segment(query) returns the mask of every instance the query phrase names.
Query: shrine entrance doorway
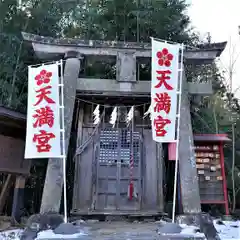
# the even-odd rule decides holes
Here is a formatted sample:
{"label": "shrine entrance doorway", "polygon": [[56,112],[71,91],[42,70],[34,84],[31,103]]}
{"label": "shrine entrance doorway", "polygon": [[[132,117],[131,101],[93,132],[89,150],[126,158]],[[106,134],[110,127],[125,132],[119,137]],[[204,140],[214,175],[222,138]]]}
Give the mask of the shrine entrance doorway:
{"label": "shrine entrance doorway", "polygon": [[[122,211],[139,210],[141,206],[142,194],[142,141],[142,136],[140,132],[134,131],[133,133],[127,128],[105,128],[100,130],[98,139],[95,145],[95,177],[94,185],[95,190],[93,194],[94,202],[94,210],[100,210],[111,211],[118,210]],[[129,185],[132,181],[134,190],[131,198],[129,195]],[[133,149],[133,165],[130,166],[131,152],[132,147]]]}

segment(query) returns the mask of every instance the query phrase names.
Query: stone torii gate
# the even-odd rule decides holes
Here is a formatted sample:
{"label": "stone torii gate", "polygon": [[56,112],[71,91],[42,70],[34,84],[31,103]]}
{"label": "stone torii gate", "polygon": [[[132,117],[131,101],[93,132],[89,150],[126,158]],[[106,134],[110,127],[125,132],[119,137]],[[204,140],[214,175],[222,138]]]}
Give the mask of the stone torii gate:
{"label": "stone torii gate", "polygon": [[[150,81],[137,81],[137,74],[136,64],[137,58],[151,58],[151,45],[140,43],[128,43],[109,41],[99,41],[71,39],[56,39],[48,37],[39,36],[23,32],[22,34],[25,41],[31,43],[37,57],[42,60],[48,62],[54,60],[65,59],[64,80],[65,100],[65,117],[66,137],[65,141],[67,153],[71,130],[75,98],[76,94],[91,94],[97,96],[130,96],[135,97],[142,96],[146,96],[150,97]],[[197,213],[201,211],[199,190],[193,144],[193,135],[191,122],[190,109],[188,98],[188,94],[197,95],[208,95],[212,94],[212,86],[211,82],[199,83],[187,82],[184,74],[183,79],[183,86],[181,110],[180,132],[179,155],[179,166],[183,209],[184,213]],[[49,159],[46,176],[41,208],[41,212],[59,211],[61,199],[63,182],[62,169],[63,168],[61,159]],[[116,58],[116,79],[97,79],[79,78],[79,71],[82,70],[82,59],[91,56],[110,56]],[[227,43],[217,43],[204,45],[197,49],[187,49],[184,53],[184,61],[194,63],[210,63],[221,54]]]}

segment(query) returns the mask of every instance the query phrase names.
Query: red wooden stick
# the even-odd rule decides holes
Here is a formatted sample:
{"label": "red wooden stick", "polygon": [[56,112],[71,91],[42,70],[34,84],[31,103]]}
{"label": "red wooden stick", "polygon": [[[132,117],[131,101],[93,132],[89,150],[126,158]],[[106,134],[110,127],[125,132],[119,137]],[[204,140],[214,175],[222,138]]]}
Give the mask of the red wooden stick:
{"label": "red wooden stick", "polygon": [[130,181],[128,190],[128,194],[129,200],[132,200],[134,191],[133,176],[133,170],[134,164],[133,155],[132,153],[130,160]]}

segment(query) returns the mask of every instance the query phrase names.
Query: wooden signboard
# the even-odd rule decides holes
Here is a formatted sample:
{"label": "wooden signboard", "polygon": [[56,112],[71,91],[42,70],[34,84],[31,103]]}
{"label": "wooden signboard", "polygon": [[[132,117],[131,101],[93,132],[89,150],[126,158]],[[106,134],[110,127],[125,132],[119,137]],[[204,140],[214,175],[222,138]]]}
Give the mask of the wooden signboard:
{"label": "wooden signboard", "polygon": [[226,179],[225,174],[224,162],[223,145],[223,141],[230,141],[225,134],[218,134],[214,135],[209,134],[205,134],[201,135],[194,135],[196,166],[198,175],[200,192],[201,204],[223,204],[225,207],[226,215],[229,214]]}
{"label": "wooden signboard", "polygon": [[[194,136],[194,144],[196,163],[197,172],[198,174],[201,203],[204,204],[223,204],[225,208],[226,215],[229,214],[226,179],[225,174],[224,162],[223,143],[226,141],[231,141],[228,139],[226,134],[198,134]],[[168,145],[169,160],[175,160],[176,148],[175,143]]]}

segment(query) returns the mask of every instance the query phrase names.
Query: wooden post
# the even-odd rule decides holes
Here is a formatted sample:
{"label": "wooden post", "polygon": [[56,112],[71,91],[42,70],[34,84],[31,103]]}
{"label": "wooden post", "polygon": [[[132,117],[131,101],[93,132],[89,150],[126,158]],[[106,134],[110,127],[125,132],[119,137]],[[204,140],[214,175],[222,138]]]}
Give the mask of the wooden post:
{"label": "wooden post", "polygon": [[[75,166],[74,183],[73,200],[72,206],[73,205],[72,209],[75,210],[78,208],[78,204],[76,204],[80,201],[78,201],[79,193],[79,184],[78,182],[80,178],[80,169],[79,167],[80,163],[81,159],[80,161],[81,155],[80,157],[79,155],[75,157]],[[82,143],[82,134],[83,122],[84,110],[84,106],[81,102],[78,107],[79,107],[78,121],[78,125],[77,130],[78,128],[77,135],[77,149]]]}
{"label": "wooden post", "polygon": [[[66,155],[68,152],[68,147],[70,138],[72,123],[75,100],[77,85],[77,81],[81,65],[80,58],[76,52],[68,52],[65,57],[66,59],[64,73],[64,101],[65,107],[64,105],[65,137],[65,143]],[[59,212],[60,208],[62,192],[63,182],[63,166],[62,159],[53,158],[49,160],[46,175],[45,181],[40,212],[42,213],[51,212]]]}
{"label": "wooden post", "polygon": [[23,214],[22,209],[23,211],[24,203],[24,195],[25,183],[26,179],[25,177],[20,175],[16,177],[15,187],[14,192],[12,208],[12,213],[11,215],[13,220],[15,220],[19,223],[21,221],[21,217]]}
{"label": "wooden post", "polygon": [[5,182],[1,191],[0,198],[0,214],[1,214],[6,203],[6,200],[9,194],[10,189],[13,183],[13,175],[9,174],[8,173],[7,178]]}

